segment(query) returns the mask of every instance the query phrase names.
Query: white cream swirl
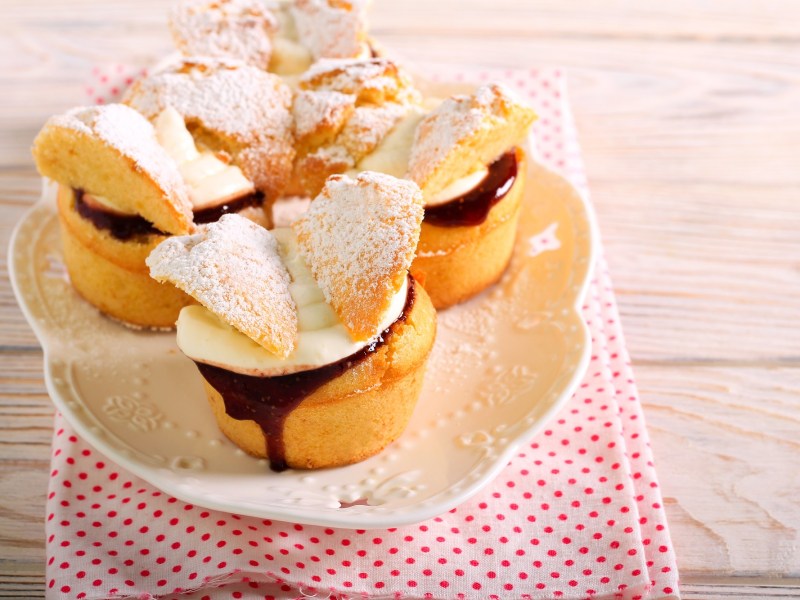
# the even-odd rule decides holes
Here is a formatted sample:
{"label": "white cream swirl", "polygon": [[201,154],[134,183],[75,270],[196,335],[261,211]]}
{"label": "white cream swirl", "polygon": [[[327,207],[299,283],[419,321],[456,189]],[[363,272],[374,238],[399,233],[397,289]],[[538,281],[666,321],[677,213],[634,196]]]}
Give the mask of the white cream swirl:
{"label": "white cream swirl", "polygon": [[234,372],[256,376],[275,376],[308,370],[335,362],[353,354],[371,343],[400,316],[406,301],[407,279],[394,296],[374,339],[364,342],[355,342],[328,304],[299,252],[295,236],[291,228],[278,228],[272,231],[278,241],[281,255],[291,277],[290,292],[297,306],[299,331],[297,348],[288,358],[282,359],[271,353],[203,307],[196,304],[182,309],[177,324],[177,343],[182,352],[195,361],[221,367]]}
{"label": "white cream swirl", "polygon": [[155,123],[156,135],[159,142],[178,165],[178,170],[189,188],[189,196],[195,211],[219,205],[227,201],[252,193],[254,189],[253,183],[245,177],[239,168],[222,160],[211,151],[204,149],[198,149],[192,136],[186,127],[183,117],[173,108],[168,106],[157,117]]}
{"label": "white cream swirl", "polygon": [[431,196],[426,196],[425,207],[431,207],[444,204],[469,192],[479,186],[488,175],[488,167],[483,165],[472,172],[452,182],[442,190],[436,194]]}
{"label": "white cream swirl", "polygon": [[405,117],[397,123],[376,148],[373,152],[362,158],[356,167],[356,171],[375,171],[402,178],[406,175],[410,155],[416,129],[426,114],[422,108],[412,106]]}
{"label": "white cream swirl", "polygon": [[[373,152],[361,159],[353,173],[369,170],[388,174],[400,178],[406,177],[408,169],[408,164],[416,129],[427,113],[422,107],[412,107],[407,115],[398,123]],[[443,204],[460,196],[472,190],[482,182],[488,173],[488,166],[482,165],[472,172],[454,181],[444,189],[432,196],[425,196],[425,206],[433,206]]]}

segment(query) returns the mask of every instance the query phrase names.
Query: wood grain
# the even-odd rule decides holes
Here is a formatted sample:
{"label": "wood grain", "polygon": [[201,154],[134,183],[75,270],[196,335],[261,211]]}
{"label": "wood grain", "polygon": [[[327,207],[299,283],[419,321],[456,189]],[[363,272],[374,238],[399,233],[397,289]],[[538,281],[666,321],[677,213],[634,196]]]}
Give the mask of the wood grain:
{"label": "wood grain", "polygon": [[[686,598],[800,598],[800,369],[800,213],[796,205],[800,186],[800,5],[778,0],[677,0],[669,2],[610,3],[598,0],[565,3],[554,0],[405,0],[401,2],[375,1],[372,30],[381,41],[412,62],[430,61],[515,67],[555,64],[566,66],[593,197],[646,410]],[[13,225],[38,196],[39,183],[28,154],[31,140],[48,115],[89,100],[84,88],[93,64],[122,62],[145,66],[168,47],[163,2],[155,0],[80,0],[68,3],[51,0],[4,0],[0,37],[0,215],[0,532],[0,597],[43,597],[43,508],[46,491],[52,411],[42,380],[40,351],[13,298],[7,275],[6,250]]]}
{"label": "wood grain", "polygon": [[800,370],[780,368],[682,368],[679,375],[673,370],[647,366],[637,368],[637,380],[646,403],[646,415],[671,530],[679,533],[673,536],[684,578],[722,574],[749,576],[767,575],[800,578],[800,519],[798,515],[800,480],[797,457],[800,452]]}

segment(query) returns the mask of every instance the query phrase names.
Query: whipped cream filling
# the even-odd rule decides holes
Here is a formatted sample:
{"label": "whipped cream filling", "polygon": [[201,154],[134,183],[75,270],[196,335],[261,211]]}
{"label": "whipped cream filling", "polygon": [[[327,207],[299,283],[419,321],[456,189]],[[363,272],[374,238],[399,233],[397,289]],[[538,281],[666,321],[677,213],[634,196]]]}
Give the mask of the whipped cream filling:
{"label": "whipped cream filling", "polygon": [[[381,142],[373,152],[363,158],[356,166],[352,174],[362,171],[375,171],[388,174],[400,178],[405,177],[417,127],[428,113],[427,109],[420,107],[412,107],[409,112],[392,130]],[[473,171],[462,177],[455,180],[444,189],[432,196],[425,195],[425,206],[433,206],[443,204],[461,196],[475,188],[484,180],[488,173],[488,166],[481,165]]]}
{"label": "whipped cream filling", "polygon": [[427,113],[423,108],[414,106],[409,109],[405,117],[399,121],[372,152],[360,160],[356,167],[355,172],[368,171],[375,171],[402,178],[406,175],[415,133],[418,126]]}
{"label": "whipped cream filling", "polygon": [[82,199],[87,204],[92,208],[110,213],[115,215],[124,216],[133,216],[137,214],[137,212],[125,210],[121,208],[105,197],[88,193],[84,193]]}
{"label": "whipped cream filling", "polygon": [[250,180],[246,178],[238,167],[227,162],[209,150],[205,149],[198,149],[192,136],[186,127],[183,117],[173,108],[168,106],[158,116],[155,123],[156,135],[159,142],[178,165],[178,170],[189,188],[189,196],[195,211],[213,207],[254,192],[255,188]]}
{"label": "whipped cream filling", "polygon": [[177,343],[182,352],[194,361],[221,367],[234,372],[255,376],[276,376],[313,369],[335,362],[357,352],[375,341],[401,314],[406,300],[408,283],[407,278],[394,296],[374,338],[365,342],[355,342],[329,305],[300,254],[294,233],[289,227],[272,230],[279,244],[281,257],[291,277],[290,293],[298,309],[298,342],[294,352],[284,360],[276,356],[233,327],[225,323],[204,307],[197,305],[182,308],[177,324]]}
{"label": "whipped cream filling", "polygon": [[308,69],[314,61],[311,52],[299,39],[294,19],[291,13],[289,2],[276,2],[268,5],[278,20],[278,31],[272,38],[272,53],[269,66],[269,71],[288,78],[289,84],[294,87],[297,77]]}
{"label": "whipped cream filling", "polygon": [[463,195],[479,186],[488,175],[488,167],[485,165],[481,165],[474,171],[454,181],[439,192],[431,196],[425,196],[425,206],[430,207],[444,204]]}
{"label": "whipped cream filling", "polygon": [[269,68],[270,71],[282,76],[298,75],[304,72],[310,67],[313,62],[313,56],[308,48],[295,39],[287,37],[280,34],[272,39],[273,45]]}

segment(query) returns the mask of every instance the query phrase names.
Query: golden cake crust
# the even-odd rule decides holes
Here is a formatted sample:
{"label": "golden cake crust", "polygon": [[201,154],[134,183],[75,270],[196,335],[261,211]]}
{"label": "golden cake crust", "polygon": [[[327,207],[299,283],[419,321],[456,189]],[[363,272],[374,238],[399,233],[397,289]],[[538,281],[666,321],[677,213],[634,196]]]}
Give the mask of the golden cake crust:
{"label": "golden cake crust", "polygon": [[245,218],[235,214],[227,214],[216,222],[203,226],[198,234],[191,236],[175,236],[162,241],[145,260],[152,277],[159,281],[172,283],[190,295],[223,320],[277,356],[285,358],[295,349],[298,331],[297,310],[289,291],[290,276],[280,258],[277,241],[269,231]]}
{"label": "golden cake crust", "polygon": [[205,56],[238,59],[264,70],[269,66],[272,50],[271,36],[278,30],[278,23],[276,18],[260,0],[182,0],[169,12],[169,27],[176,47],[186,56]]}
{"label": "golden cake crust", "polygon": [[[422,286],[414,282],[415,301],[405,320],[395,323],[388,341],[355,366],[322,386],[302,401],[286,419],[283,434],[286,461],[291,468],[306,469],[341,466],[363,460],[379,452],[399,436],[409,421],[421,389],[426,361],[434,341],[436,329],[435,310]],[[204,379],[207,396],[220,428],[231,440],[248,453],[261,457],[267,456],[265,435],[258,424],[250,420],[238,420],[226,415],[223,397]]]}
{"label": "golden cake crust", "polygon": [[409,160],[408,177],[417,183],[427,196],[433,196],[454,181],[470,173],[476,166],[489,164],[503,152],[521,141],[527,134],[529,127],[536,117],[532,109],[521,103],[508,89],[498,84],[490,84],[479,87],[474,94],[451,96],[423,119],[417,128]]}
{"label": "golden cake crust", "polygon": [[295,183],[291,189],[299,189],[313,197],[319,192],[328,176],[344,172],[357,164],[359,160],[374,150],[384,138],[407,113],[410,107],[420,101],[420,96],[408,75],[390,60],[379,58],[358,60],[319,60],[301,77],[293,105],[293,112],[297,142],[297,157],[294,171]]}
{"label": "golden cake crust", "polygon": [[162,231],[175,234],[187,233],[193,229],[192,211],[186,187],[175,163],[158,143],[152,125],[136,111],[124,105],[112,104],[107,106],[80,107],[49,119],[34,141],[33,153],[39,173],[64,185],[105,197],[123,210],[141,215]]}
{"label": "golden cake crust", "polygon": [[365,51],[367,38],[364,0],[295,0],[291,9],[299,39],[308,48],[315,59],[324,58],[356,58]]}
{"label": "golden cake crust", "polygon": [[75,197],[71,188],[62,185],[58,187],[57,203],[65,263],[73,286],[81,296],[108,316],[134,327],[165,329],[173,328],[181,308],[194,303],[193,299],[173,286],[161,284],[150,277],[145,265],[145,258],[153,248],[166,238],[158,234],[140,236],[133,240],[123,241],[115,238],[79,215],[75,208]]}
{"label": "golden cake crust", "polygon": [[360,341],[369,339],[375,335],[395,293],[401,288],[418,243],[423,212],[421,191],[414,183],[374,172],[363,172],[355,179],[338,175],[330,177],[320,195],[314,200],[306,213],[293,223],[300,251],[325,297],[353,338]]}
{"label": "golden cake crust", "polygon": [[370,58],[357,60],[341,59],[325,59],[317,62],[303,74],[298,84],[299,88],[304,90],[333,91],[354,95],[358,103],[382,104],[386,102],[410,103],[419,101],[419,95],[407,73],[394,62],[385,58]]}
{"label": "golden cake crust", "polygon": [[237,61],[204,57],[193,57],[183,59],[133,84],[126,94],[124,101],[152,120],[167,106],[171,106],[184,117],[187,127],[195,139],[212,150],[227,153],[241,170],[270,201],[278,197],[289,183],[295,154],[293,135],[292,92],[279,76]]}

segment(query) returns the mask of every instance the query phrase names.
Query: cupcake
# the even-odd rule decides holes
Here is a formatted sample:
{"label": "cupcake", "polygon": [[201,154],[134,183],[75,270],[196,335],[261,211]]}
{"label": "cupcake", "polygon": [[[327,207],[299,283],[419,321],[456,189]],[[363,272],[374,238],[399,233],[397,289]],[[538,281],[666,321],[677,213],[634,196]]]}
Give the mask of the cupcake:
{"label": "cupcake", "polygon": [[426,292],[409,274],[423,218],[422,195],[414,183],[375,173],[361,173],[356,179],[332,175],[306,213],[290,227],[268,231],[236,215],[225,215],[219,222],[204,226],[198,234],[168,238],[147,259],[153,278],[174,284],[200,302],[181,311],[176,337],[181,350],[197,364],[212,410],[222,431],[239,447],[255,456],[268,458],[273,470],[333,467],[361,461],[379,452],[403,433],[421,390],[426,361],[435,337],[436,314]]}
{"label": "cupcake", "polygon": [[524,187],[525,155],[520,145],[535,117],[532,110],[519,102],[510,92],[500,85],[484,85],[470,95],[459,95],[448,98],[430,112],[417,108],[409,113],[391,132],[374,151],[360,160],[356,170],[368,169],[406,177],[419,185],[425,198],[425,213],[417,255],[411,268],[412,273],[425,286],[436,308],[445,308],[464,301],[476,295],[499,279],[511,258]]}

